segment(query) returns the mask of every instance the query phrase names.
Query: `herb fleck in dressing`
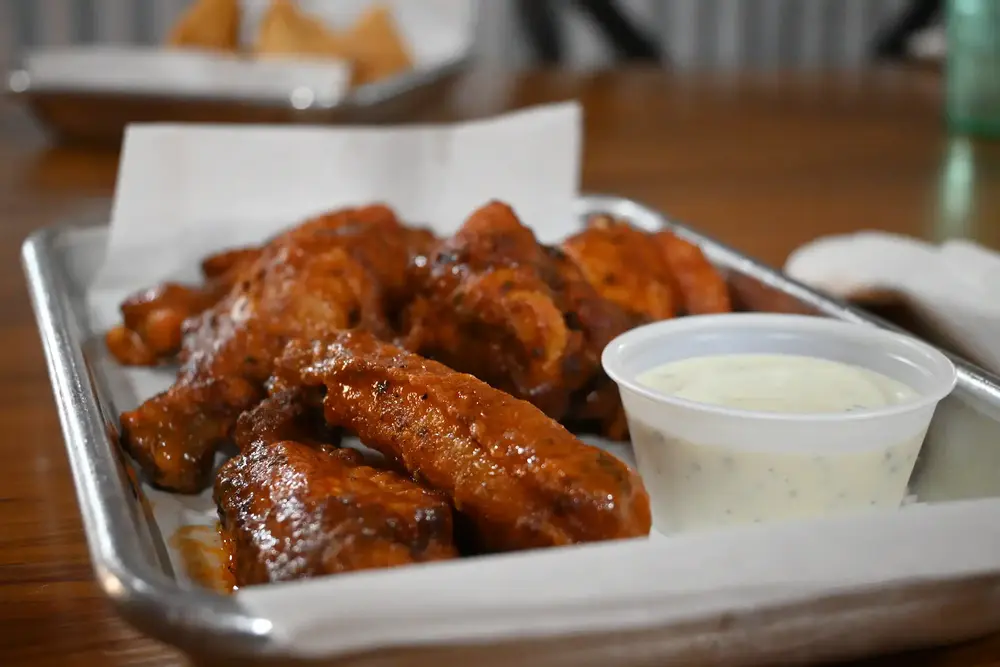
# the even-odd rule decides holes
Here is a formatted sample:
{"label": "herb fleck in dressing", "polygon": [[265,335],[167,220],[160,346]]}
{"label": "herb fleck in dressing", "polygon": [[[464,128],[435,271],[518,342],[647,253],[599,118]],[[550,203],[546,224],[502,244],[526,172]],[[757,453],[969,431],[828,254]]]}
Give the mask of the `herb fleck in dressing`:
{"label": "herb fleck in dressing", "polygon": [[[822,453],[732,447],[692,442],[669,436],[632,418],[630,428],[637,461],[649,483],[656,483],[664,490],[655,497],[653,510],[656,524],[677,531],[800,516],[811,516],[853,509],[898,506],[922,443],[922,434],[886,449]],[[915,399],[918,394],[902,383],[869,370],[823,359],[789,355],[733,355],[685,359],[652,369],[637,378],[640,383],[671,396],[726,407],[757,411],[791,413],[840,413],[895,405]]]}

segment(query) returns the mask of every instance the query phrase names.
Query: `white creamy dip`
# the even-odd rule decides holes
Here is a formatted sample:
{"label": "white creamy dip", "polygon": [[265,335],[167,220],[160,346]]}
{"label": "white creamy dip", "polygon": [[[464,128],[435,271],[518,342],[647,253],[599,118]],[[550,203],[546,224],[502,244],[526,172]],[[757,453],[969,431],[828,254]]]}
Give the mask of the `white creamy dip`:
{"label": "white creamy dip", "polygon": [[[717,441],[693,441],[670,431],[674,422],[662,412],[659,429],[630,413],[630,430],[639,470],[651,491],[655,526],[666,533],[783,518],[814,516],[857,509],[899,507],[925,433],[913,433],[897,441],[845,449],[817,447],[830,435],[816,430],[843,428],[838,422],[802,427],[788,441],[750,436],[739,438],[742,428]],[[904,384],[870,370],[823,359],[800,356],[736,354],[685,359],[654,368],[638,376],[639,383],[673,397],[736,409],[791,414],[843,413],[895,405],[915,399],[918,394]],[[708,413],[704,418],[719,421]]]}
{"label": "white creamy dip", "polygon": [[729,355],[698,357],[671,362],[649,370],[637,377],[639,383],[674,397],[737,409],[791,413],[834,413],[884,407],[908,401],[916,397],[915,392],[904,384],[871,370],[830,360],[804,356],[773,354],[735,354]]}

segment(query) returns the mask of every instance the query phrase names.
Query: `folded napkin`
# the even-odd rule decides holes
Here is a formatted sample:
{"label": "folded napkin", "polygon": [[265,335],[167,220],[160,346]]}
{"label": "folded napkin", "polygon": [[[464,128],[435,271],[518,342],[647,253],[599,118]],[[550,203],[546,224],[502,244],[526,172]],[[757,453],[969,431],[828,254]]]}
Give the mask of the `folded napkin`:
{"label": "folded napkin", "polygon": [[995,296],[1000,284],[1000,254],[968,241],[957,240],[935,245],[907,237],[879,232],[862,232],[855,234],[822,238],[797,249],[787,260],[785,271],[792,278],[838,297],[856,301],[879,301],[887,298],[900,300],[924,323],[953,346],[960,353],[995,373],[1000,373],[1000,301]]}

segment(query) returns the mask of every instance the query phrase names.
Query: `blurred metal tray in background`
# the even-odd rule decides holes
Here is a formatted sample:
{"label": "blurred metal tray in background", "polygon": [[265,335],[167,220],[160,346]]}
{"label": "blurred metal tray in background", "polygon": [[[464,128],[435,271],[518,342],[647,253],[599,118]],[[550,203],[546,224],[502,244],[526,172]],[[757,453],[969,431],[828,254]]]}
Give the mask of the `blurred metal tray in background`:
{"label": "blurred metal tray in background", "polygon": [[[37,231],[23,246],[24,265],[49,368],[97,580],[127,620],[149,634],[195,654],[280,655],[287,651],[269,619],[251,616],[230,596],[182,587],[170,574],[161,536],[113,436],[118,418],[95,377],[95,345],[100,345],[100,335],[89,327],[83,290],[103,260],[107,227],[59,227]],[[820,623],[806,627],[790,623],[803,612],[798,605],[756,610],[751,621],[732,618],[671,628],[670,642],[650,631],[627,641],[646,646],[662,661],[705,658],[705,644],[739,646],[739,663],[852,658],[861,654],[971,638],[1000,626],[997,580],[955,579],[918,586],[869,590],[820,601],[808,611]],[[1000,496],[1000,380],[958,360],[958,389],[940,405],[925,446],[924,463],[914,479],[915,491],[926,499],[948,500]],[[736,305],[743,310],[806,313],[877,326],[890,326],[791,281],[786,277],[686,227],[669,223],[658,212],[631,201],[615,197],[593,196],[580,198],[577,213],[581,219],[601,212],[621,217],[649,229],[671,224],[681,236],[698,243],[728,279]],[[622,638],[573,638],[574,647],[589,646],[586,664],[599,664]],[[828,629],[846,617],[870,619],[875,612],[878,623],[867,620],[852,630],[851,641]],[[940,610],[951,603],[980,611],[943,619]],[[534,647],[558,655],[560,648],[537,642]],[[745,622],[749,622],[753,641],[748,641]]]}
{"label": "blurred metal tray in background", "polygon": [[118,144],[128,124],[159,122],[302,124],[371,124],[404,122],[413,118],[428,104],[444,95],[451,83],[470,63],[472,55],[465,55],[437,66],[413,70],[393,78],[359,87],[349,92],[343,100],[331,106],[310,105],[303,108],[290,98],[282,102],[196,95],[101,91],[65,86],[33,86],[27,71],[17,70],[10,73],[3,90],[7,97],[28,107],[42,124],[60,141],[105,144]]}

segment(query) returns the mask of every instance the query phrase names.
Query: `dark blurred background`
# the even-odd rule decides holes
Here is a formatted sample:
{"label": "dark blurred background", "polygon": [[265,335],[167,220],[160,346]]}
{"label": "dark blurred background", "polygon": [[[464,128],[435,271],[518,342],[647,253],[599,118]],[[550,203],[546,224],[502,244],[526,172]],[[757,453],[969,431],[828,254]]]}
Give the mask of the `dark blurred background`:
{"label": "dark blurred background", "polygon": [[[937,3],[920,0],[628,0],[593,2],[582,0],[478,0],[479,14],[475,47],[478,60],[489,65],[519,67],[543,61],[574,67],[604,67],[623,57],[660,60],[677,69],[727,69],[856,68],[871,62],[876,55],[896,57],[913,47],[934,50],[941,37],[935,31]],[[158,44],[189,0],[0,0],[0,71],[16,67],[25,48],[90,43]]]}

